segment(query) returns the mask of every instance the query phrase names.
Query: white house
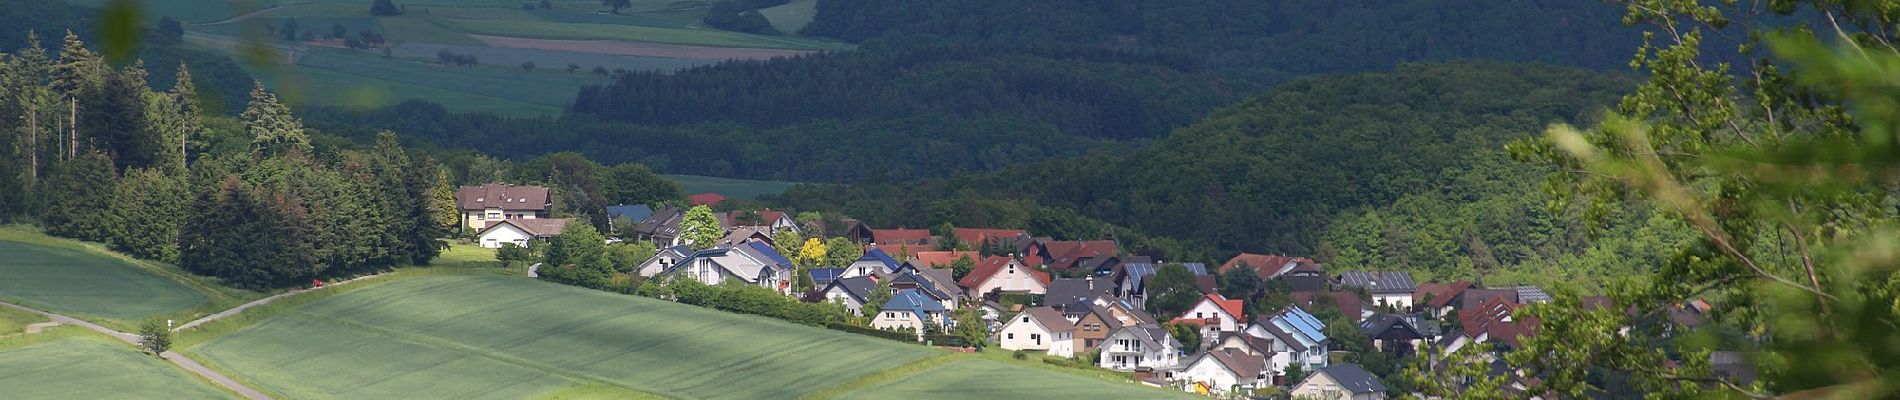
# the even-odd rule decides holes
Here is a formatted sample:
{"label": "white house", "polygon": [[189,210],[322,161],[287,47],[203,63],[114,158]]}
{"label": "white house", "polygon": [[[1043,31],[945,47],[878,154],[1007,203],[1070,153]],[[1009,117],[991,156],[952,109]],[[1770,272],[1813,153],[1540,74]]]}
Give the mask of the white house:
{"label": "white house", "polygon": [[998,333],[1000,347],[1007,350],[1031,350],[1044,351],[1051,356],[1072,357],[1074,353],[1073,340],[1075,326],[1063,317],[1061,312],[1046,306],[1026,309],[1008,321]]}
{"label": "white house", "polygon": [[481,247],[488,248],[501,248],[505,244],[512,244],[519,246],[526,247],[530,241],[537,239],[545,239],[559,234],[563,230],[569,219],[522,219],[520,220],[503,220],[487,226],[478,233],[478,242]]}
{"label": "white house", "polygon": [[549,204],[548,188],[539,186],[515,186],[496,183],[479,186],[463,187],[456,192],[457,203],[465,226],[471,229],[482,230],[500,221],[548,218]]}
{"label": "white house", "polygon": [[656,277],[673,276],[697,280],[707,285],[718,285],[733,281],[774,289],[783,294],[789,294],[793,268],[790,261],[777,254],[771,247],[758,242],[753,242],[728,248],[716,248],[698,251],[691,256],[678,261],[670,268],[656,275]]}
{"label": "white house", "polygon": [[1046,272],[1029,268],[1011,257],[992,256],[979,261],[976,267],[959,282],[959,286],[963,287],[968,297],[977,297],[993,291],[1039,294],[1044,294],[1051,281],[1050,275]]}
{"label": "white house", "polygon": [[1342,286],[1360,288],[1364,288],[1372,298],[1371,304],[1377,306],[1389,306],[1402,310],[1406,310],[1412,307],[1414,296],[1417,286],[1407,272],[1366,272],[1354,271],[1340,274],[1338,279]]}
{"label": "white house", "polygon": [[1100,367],[1124,371],[1130,371],[1138,368],[1165,369],[1174,367],[1178,362],[1178,344],[1167,330],[1157,325],[1145,325],[1141,326],[1126,326],[1109,334],[1100,345]]}
{"label": "white house", "polygon": [[1265,358],[1239,351],[1225,350],[1209,350],[1186,362],[1180,370],[1174,373],[1173,380],[1183,383],[1183,389],[1192,392],[1204,392],[1218,394],[1228,394],[1267,386],[1271,384],[1269,377],[1273,368]]}
{"label": "white house", "polygon": [[854,277],[834,280],[820,291],[827,301],[843,304],[849,310],[854,313],[858,313],[864,303],[869,297],[870,291],[875,289],[877,284],[872,277]]}
{"label": "white house", "polygon": [[845,266],[843,274],[839,276],[844,278],[866,276],[889,276],[901,267],[901,263],[890,256],[879,248],[872,247],[851,264]]}
{"label": "white house", "polygon": [[1293,388],[1291,393],[1294,398],[1353,400],[1384,400],[1386,388],[1379,379],[1355,364],[1340,364],[1313,372],[1303,381]]}
{"label": "white house", "polygon": [[1263,317],[1247,327],[1245,334],[1258,338],[1267,343],[1265,351],[1272,353],[1269,362],[1279,368],[1274,371],[1274,375],[1281,375],[1286,365],[1299,364],[1306,371],[1316,370],[1327,365],[1328,339],[1323,333],[1325,325],[1314,317],[1297,307],[1289,307],[1278,313]]}
{"label": "white house", "polygon": [[935,323],[947,329],[951,324],[947,310],[943,309],[939,303],[913,289],[905,289],[898,292],[880,308],[880,313],[871,321],[874,328],[888,330],[910,329],[917,334],[917,341],[923,341],[926,323]]}
{"label": "white house", "polygon": [[1205,295],[1192,307],[1184,312],[1172,322],[1187,323],[1202,326],[1206,338],[1213,339],[1221,332],[1238,332],[1243,328],[1242,317],[1244,313],[1244,302],[1239,299],[1227,299],[1217,293],[1211,293]]}
{"label": "white house", "polygon": [[647,277],[651,277],[660,273],[671,267],[680,260],[690,257],[694,253],[688,246],[674,246],[661,249],[653,256],[639,265],[636,271],[640,276]]}

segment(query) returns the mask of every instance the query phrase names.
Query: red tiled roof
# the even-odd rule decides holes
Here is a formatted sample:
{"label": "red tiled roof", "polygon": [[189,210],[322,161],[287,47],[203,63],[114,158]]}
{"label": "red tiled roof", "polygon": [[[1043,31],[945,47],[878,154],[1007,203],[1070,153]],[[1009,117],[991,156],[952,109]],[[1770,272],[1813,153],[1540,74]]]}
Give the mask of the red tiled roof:
{"label": "red tiled roof", "polygon": [[1219,272],[1224,273],[1229,270],[1244,264],[1254,270],[1263,279],[1272,279],[1282,272],[1278,270],[1289,263],[1296,263],[1295,268],[1290,271],[1320,272],[1317,263],[1305,257],[1293,257],[1282,255],[1274,255],[1247,253],[1243,252],[1224,263],[1219,267]]}
{"label": "red tiled roof", "polygon": [[[1329,291],[1322,294],[1333,299],[1333,303],[1340,313],[1355,322],[1360,321],[1364,308],[1364,300],[1358,297],[1356,293],[1341,291]],[[1314,299],[1323,292],[1300,291],[1291,293],[1289,297],[1298,305],[1307,310],[1315,310],[1319,305]]]}
{"label": "red tiled roof", "polygon": [[1512,319],[1512,313],[1523,306],[1506,297],[1499,296],[1487,298],[1475,307],[1459,310],[1458,317],[1461,325],[1468,335],[1474,337],[1480,333],[1486,333],[1490,339],[1503,341],[1513,346],[1518,346],[1520,337],[1535,336],[1535,327],[1538,321],[1534,318]]}
{"label": "red tiled roof", "polygon": [[[1240,299],[1227,299],[1217,294],[1207,294],[1203,296],[1202,300],[1212,302],[1223,311],[1227,313],[1238,321],[1244,321],[1244,302]],[[1217,318],[1203,318],[1201,319],[1189,318],[1185,315],[1175,318],[1170,322],[1175,322],[1197,324],[1201,324],[1205,321],[1210,321],[1217,320]],[[1198,302],[1194,305],[1198,307]]]}
{"label": "red tiled roof", "polygon": [[931,240],[931,235],[929,231],[924,229],[871,229],[872,233],[873,243],[883,245],[916,244],[929,244]]}
{"label": "red tiled roof", "polygon": [[920,253],[936,251],[935,247],[930,245],[910,244],[885,245],[873,244],[869,244],[862,247],[867,251],[873,248],[880,249],[895,259],[902,257],[904,258],[913,257]]}
{"label": "red tiled roof", "polygon": [[1431,283],[1419,284],[1414,294],[1415,301],[1424,300],[1429,294],[1431,298],[1427,306],[1435,308],[1441,308],[1447,306],[1461,293],[1472,286],[1471,282],[1461,280],[1449,284]]}
{"label": "red tiled roof", "polygon": [[489,208],[497,208],[505,210],[546,210],[549,202],[548,188],[540,186],[519,186],[491,183],[480,186],[461,187],[456,194],[458,207],[463,210],[477,210]]}
{"label": "red tiled roof", "polygon": [[[990,256],[977,261],[976,268],[959,281],[959,285],[968,288],[975,288],[992,277],[1010,263],[1013,259],[1000,256]],[[1046,287],[1052,280],[1049,273],[1024,266],[1025,271]]]}
{"label": "red tiled roof", "polygon": [[1066,270],[1074,267],[1081,258],[1112,255],[1118,253],[1118,245],[1112,240],[1096,240],[1094,241],[1053,241],[1047,243],[1048,252],[1054,259],[1049,262],[1050,267],[1057,270]]}
{"label": "red tiled roof", "polygon": [[970,251],[921,251],[910,253],[911,257],[915,258],[922,264],[926,266],[948,266],[954,263],[957,259],[964,258],[968,258],[974,261],[982,257],[978,252]]}
{"label": "red tiled roof", "polygon": [[726,197],[717,193],[706,192],[708,193],[700,193],[689,196],[690,202],[695,205],[711,205],[723,202],[727,199]]}
{"label": "red tiled roof", "polygon": [[1216,276],[1217,275],[1210,274],[1206,275],[1199,275],[1195,276],[1197,286],[1202,292],[1207,294],[1216,293],[1218,289],[1218,282]]}
{"label": "red tiled roof", "polygon": [[973,246],[979,245],[992,238],[1013,238],[1027,234],[1026,230],[1014,229],[972,228],[953,228],[952,235],[956,237],[959,242]]}
{"label": "red tiled roof", "polygon": [[756,211],[764,225],[771,225],[781,218],[785,217],[786,213],[782,211],[776,211],[768,208]]}

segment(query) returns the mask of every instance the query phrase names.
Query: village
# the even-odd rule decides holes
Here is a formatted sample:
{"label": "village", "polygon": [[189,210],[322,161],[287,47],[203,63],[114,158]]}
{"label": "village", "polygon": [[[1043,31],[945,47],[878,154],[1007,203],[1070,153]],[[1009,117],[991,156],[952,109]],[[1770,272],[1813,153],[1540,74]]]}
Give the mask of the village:
{"label": "village", "polygon": [[[964,309],[979,313],[986,343],[954,343],[1065,358],[1094,367],[1130,373],[1137,383],[1223,398],[1250,398],[1264,392],[1304,399],[1382,399],[1395,390],[1388,381],[1403,364],[1425,357],[1433,366],[1451,361],[1441,359],[1468,347],[1483,346],[1478,362],[1492,365],[1491,375],[1519,395],[1534,382],[1522,372],[1509,370],[1496,355],[1536,335],[1537,320],[1515,318],[1514,311],[1554,299],[1539,286],[1487,286],[1473,281],[1417,282],[1405,271],[1334,271],[1306,256],[1242,253],[1218,263],[1166,260],[1129,253],[1112,240],[1057,240],[1020,229],[954,228],[940,236],[927,229],[878,228],[850,219],[834,232],[863,252],[850,262],[801,268],[775,233],[790,232],[799,237],[821,237],[824,227],[796,221],[791,213],[760,208],[742,222],[738,211],[714,213],[721,239],[711,245],[692,247],[684,226],[691,210],[684,205],[609,207],[617,221],[631,221],[637,237],[608,238],[612,241],[650,241],[658,250],[638,266],[637,275],[648,280],[690,280],[709,285],[755,285],[807,303],[833,303],[869,315],[868,328],[903,333],[929,345],[959,323],[950,315]],[[478,244],[491,248],[526,246],[555,236],[576,219],[549,218],[548,188],[493,184],[460,189],[457,201]],[[1692,329],[1711,308],[1704,302],[1669,307],[1668,323]],[[1717,351],[1709,357],[1716,370],[1746,380],[1752,373],[1738,367],[1735,353]],[[1386,377],[1348,361],[1354,352],[1377,353]],[[1165,296],[1192,296],[1184,310],[1159,314],[1154,302]],[[1191,274],[1187,288],[1168,287],[1157,278],[1169,267]],[[691,195],[692,207],[706,207],[724,200],[717,194]],[[1592,310],[1611,306],[1607,296],[1588,296],[1576,299]],[[1224,289],[1250,286],[1246,293],[1222,293]]]}

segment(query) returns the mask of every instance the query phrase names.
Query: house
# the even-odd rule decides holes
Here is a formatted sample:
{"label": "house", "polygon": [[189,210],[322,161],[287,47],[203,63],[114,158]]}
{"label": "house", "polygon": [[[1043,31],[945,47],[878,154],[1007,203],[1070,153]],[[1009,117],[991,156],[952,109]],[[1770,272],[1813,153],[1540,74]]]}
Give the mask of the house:
{"label": "house", "polygon": [[635,233],[639,235],[641,239],[649,240],[661,247],[665,247],[679,245],[680,225],[684,218],[685,209],[673,206],[664,206],[638,222],[634,229]]}
{"label": "house", "polygon": [[871,244],[885,246],[908,245],[929,245],[933,244],[931,233],[924,229],[871,229],[872,240]]}
{"label": "house", "polygon": [[858,313],[863,305],[870,297],[870,291],[875,289],[877,283],[874,278],[867,276],[835,279],[819,290],[825,300],[843,304],[846,308],[854,313]]}
{"label": "house", "polygon": [[[1115,280],[1117,296],[1128,300],[1138,307],[1145,307],[1145,301],[1148,297],[1148,282],[1158,271],[1163,264],[1132,262],[1123,264],[1115,271],[1111,275]],[[1206,266],[1200,263],[1181,263],[1189,272],[1197,277],[1207,275]]]}
{"label": "house", "polygon": [[1114,285],[1111,277],[1095,277],[1093,278],[1055,278],[1047,287],[1044,297],[1044,304],[1057,305],[1066,305],[1081,301],[1090,301],[1097,298],[1114,296]]}
{"label": "house", "polygon": [[719,285],[731,281],[769,288],[789,295],[791,274],[794,269],[791,263],[769,246],[757,241],[747,244],[701,250],[686,259],[680,260],[668,269],[659,273],[655,277],[683,277],[697,280],[707,285]]}
{"label": "house", "polygon": [[1472,282],[1461,280],[1446,284],[1432,283],[1419,284],[1414,293],[1414,309],[1430,314],[1434,318],[1443,317],[1454,310],[1453,304],[1464,291],[1473,287]]}
{"label": "house", "polygon": [[1350,288],[1364,288],[1371,297],[1373,305],[1383,307],[1387,306],[1402,310],[1412,308],[1413,295],[1417,288],[1408,272],[1397,271],[1371,272],[1353,271],[1340,274],[1338,279],[1342,286]]}
{"label": "house", "polygon": [[845,271],[842,277],[875,276],[887,276],[894,272],[900,267],[900,263],[885,252],[880,248],[872,247],[852,263],[844,267]]}
{"label": "house", "polygon": [[506,220],[518,220],[548,218],[550,207],[548,188],[540,186],[518,186],[495,183],[478,186],[460,187],[456,194],[457,203],[465,227],[477,230],[482,230],[495,223]]}
{"label": "house", "polygon": [[937,302],[946,310],[954,310],[958,299],[954,291],[946,291],[939,285],[926,273],[910,269],[904,269],[892,275],[890,286],[892,290],[914,290]]}
{"label": "house", "polygon": [[1140,368],[1157,370],[1173,368],[1178,362],[1179,345],[1166,329],[1154,324],[1124,326],[1110,333],[1099,346],[1100,354],[1100,367],[1124,371],[1130,371]]}
{"label": "house", "polygon": [[873,231],[866,225],[855,219],[845,219],[841,221],[845,227],[842,236],[854,242],[862,245],[867,244],[871,244],[873,240]]}
{"label": "house", "polygon": [[909,253],[911,259],[916,261],[922,266],[927,267],[948,268],[954,264],[958,259],[968,259],[973,262],[981,258],[980,253],[973,251],[919,251]]}
{"label": "house", "polygon": [[772,232],[777,232],[783,230],[787,230],[804,235],[804,229],[793,219],[791,215],[783,211],[778,211],[767,208],[758,210],[754,213],[759,217],[759,225],[765,227],[768,234]]}
{"label": "house", "polygon": [[917,341],[922,341],[927,324],[936,324],[947,329],[952,323],[946,310],[937,302],[916,290],[899,290],[892,298],[881,307],[878,316],[871,322],[874,328],[888,330],[911,329],[917,336]]}
{"label": "house", "polygon": [[[1217,339],[1220,333],[1227,332],[1237,332],[1242,330],[1244,310],[1243,299],[1227,299],[1217,293],[1204,295],[1197,303],[1178,317],[1174,318],[1171,322],[1190,324],[1201,326],[1205,340],[1211,342]],[[1189,344],[1198,347],[1199,344]]]}
{"label": "house", "polygon": [[999,243],[1012,244],[1018,238],[1027,236],[1027,231],[1018,229],[970,228],[952,228],[952,235],[962,244],[971,248],[981,248]]}
{"label": "house", "polygon": [[1305,257],[1291,257],[1283,255],[1272,255],[1248,253],[1243,252],[1224,263],[1218,269],[1218,273],[1224,273],[1235,268],[1245,268],[1253,270],[1264,280],[1274,279],[1289,274],[1300,275],[1307,274],[1318,276],[1321,270],[1320,266],[1315,262]]}
{"label": "house", "polygon": [[936,290],[947,294],[954,298],[961,298],[962,290],[954,278],[954,271],[946,267],[939,268],[919,265],[920,264],[910,260],[901,264],[896,274],[920,274],[936,287]]}
{"label": "house", "polygon": [[707,192],[688,196],[689,202],[694,205],[701,205],[712,206],[727,200],[726,196],[717,193]]}
{"label": "house", "polygon": [[486,248],[501,248],[505,244],[513,244],[517,246],[526,247],[531,240],[540,239],[546,239],[559,234],[570,220],[567,219],[519,219],[497,221],[483,229],[477,234],[480,246]]}
{"label": "house", "polygon": [[1053,308],[1044,306],[1028,308],[1010,319],[997,334],[1000,347],[1007,350],[1037,350],[1053,356],[1072,357],[1074,353],[1074,325],[1063,317],[1062,313]]}
{"label": "house", "polygon": [[[1516,348],[1521,345],[1521,339],[1535,334],[1534,327],[1539,323],[1534,318],[1516,319],[1513,312],[1525,306],[1514,301],[1514,294],[1510,296],[1486,296],[1478,305],[1458,310],[1457,315],[1462,331],[1471,341],[1494,343],[1505,349]],[[1467,290],[1467,296],[1471,296],[1476,290]]]}
{"label": "house", "polygon": [[826,287],[834,281],[838,280],[844,270],[843,268],[814,268],[807,271],[813,283],[813,287],[821,289]]}
{"label": "house", "polygon": [[1254,356],[1271,357],[1274,353],[1272,340],[1253,336],[1244,332],[1220,333],[1214,345],[1209,350],[1229,350]]}
{"label": "house", "polygon": [[1294,398],[1357,400],[1383,400],[1387,388],[1377,377],[1355,364],[1340,364],[1315,371],[1293,388],[1291,393]]}
{"label": "house", "polygon": [[[1308,310],[1317,310],[1327,308],[1332,308],[1356,323],[1370,316],[1374,313],[1364,305],[1364,301],[1356,292],[1334,291],[1317,292],[1295,291],[1288,296],[1293,300],[1294,304]],[[1322,297],[1331,301],[1322,301]]]}
{"label": "house", "polygon": [[1042,254],[1032,254],[1044,262],[1047,266],[1056,271],[1067,271],[1075,268],[1083,262],[1090,258],[1112,256],[1118,254],[1120,250],[1116,242],[1109,240],[1097,240],[1093,241],[1053,241],[1044,243],[1042,247]]}
{"label": "house", "polygon": [[[1280,368],[1295,364],[1301,365],[1303,370],[1311,371],[1327,365],[1329,338],[1323,335],[1325,324],[1299,307],[1293,306],[1271,315],[1261,316],[1246,328],[1246,334],[1265,340],[1267,349],[1271,353],[1270,362]],[[1275,375],[1282,375],[1284,370],[1275,371]]]}
{"label": "house", "polygon": [[1259,356],[1233,350],[1209,350],[1194,357],[1182,365],[1181,369],[1174,373],[1173,379],[1184,384],[1187,391],[1199,393],[1203,392],[1219,395],[1234,393],[1244,393],[1252,389],[1270,386],[1270,375],[1273,369],[1266,359]]}
{"label": "house", "polygon": [[661,249],[652,257],[640,264],[636,272],[642,277],[652,277],[675,265],[679,260],[687,258],[695,253],[689,246],[679,245]]}
{"label": "house", "polygon": [[1434,334],[1428,334],[1420,327],[1428,321],[1422,321],[1416,316],[1406,316],[1387,314],[1380,314],[1367,319],[1360,324],[1361,332],[1373,341],[1374,347],[1397,357],[1404,357],[1414,354],[1418,344],[1432,340],[1437,329],[1429,329]]}
{"label": "house", "polygon": [[776,244],[771,235],[771,232],[760,226],[739,226],[729,230],[726,236],[719,242],[726,245],[732,245],[743,244],[753,242],[761,242],[768,246],[772,246],[776,248]]}
{"label": "house", "polygon": [[1051,281],[1050,273],[1029,268],[1013,258],[997,256],[991,256],[979,261],[976,267],[958,283],[964,288],[966,296],[977,297],[994,291],[1044,294]]}
{"label": "house", "polygon": [[1153,264],[1154,260],[1150,257],[1144,256],[1111,256],[1090,257],[1083,259],[1075,268],[1085,271],[1091,276],[1098,276],[1109,275],[1120,269],[1124,263],[1140,263]]}
{"label": "house", "polygon": [[1077,326],[1075,348],[1078,353],[1098,349],[1111,333],[1128,326],[1158,325],[1156,319],[1146,312],[1134,307],[1124,300],[1111,297],[1099,297],[1063,306],[1064,317],[1071,320]]}

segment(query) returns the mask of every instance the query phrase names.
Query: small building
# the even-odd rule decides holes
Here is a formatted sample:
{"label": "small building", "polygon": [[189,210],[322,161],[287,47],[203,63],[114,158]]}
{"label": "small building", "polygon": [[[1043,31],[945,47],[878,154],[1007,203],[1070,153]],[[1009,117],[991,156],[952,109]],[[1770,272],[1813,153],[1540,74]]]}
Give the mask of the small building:
{"label": "small building", "polygon": [[675,265],[678,261],[689,257],[695,253],[689,246],[680,245],[659,249],[656,254],[640,264],[636,272],[642,277],[651,277],[660,273]]}
{"label": "small building", "polygon": [[1051,281],[1050,273],[1029,268],[1013,258],[998,256],[991,256],[979,261],[976,267],[959,282],[968,297],[976,298],[993,291],[1036,294],[1044,294]]}
{"label": "small building", "polygon": [[521,220],[547,218],[550,204],[548,188],[540,186],[518,186],[495,183],[479,186],[461,187],[456,194],[457,203],[465,227],[477,230],[483,230],[498,222],[506,220]]}
{"label": "small building", "polygon": [[1291,393],[1294,398],[1353,400],[1385,400],[1386,386],[1374,375],[1355,364],[1340,364],[1314,371],[1303,381],[1293,388]]}
{"label": "small building", "polygon": [[546,239],[559,234],[570,220],[566,219],[520,219],[496,221],[482,230],[477,235],[480,246],[484,248],[501,248],[505,244],[512,244],[526,248],[531,240]]}
{"label": "small building", "polygon": [[1008,350],[1029,350],[1042,351],[1049,355],[1064,357],[1072,357],[1074,353],[1074,338],[1075,325],[1063,318],[1062,313],[1052,307],[1030,307],[1009,320],[998,333],[999,347]]}
{"label": "small building", "polygon": [[843,272],[843,268],[814,268],[806,271],[812,280],[814,288],[822,289],[828,286],[834,281],[838,280]]}
{"label": "small building", "polygon": [[946,310],[937,302],[916,290],[899,290],[892,298],[881,307],[877,317],[873,319],[872,326],[877,329],[894,330],[910,329],[916,334],[917,340],[922,342],[927,324],[935,324],[947,330],[952,323]]}
{"label": "small building", "polygon": [[1179,345],[1168,331],[1158,325],[1125,326],[1109,334],[1100,347],[1100,367],[1123,371],[1130,371],[1140,368],[1159,370],[1172,368],[1178,363]]}
{"label": "small building", "polygon": [[[1270,361],[1273,365],[1283,368],[1289,365],[1300,364],[1303,370],[1312,371],[1327,365],[1327,358],[1329,338],[1324,335],[1325,324],[1297,306],[1290,307],[1271,315],[1262,316],[1246,328],[1245,334],[1264,340],[1267,344]],[[1275,374],[1283,374],[1284,370],[1276,370]]]}
{"label": "small building", "polygon": [[880,248],[874,247],[868,249],[854,262],[844,267],[843,277],[877,276],[882,277],[889,276],[901,267],[901,263]]}
{"label": "small building", "polygon": [[860,312],[862,305],[870,298],[870,291],[875,289],[877,283],[873,277],[854,277],[833,280],[820,290],[825,300],[842,304],[853,313]]}
{"label": "small building", "polygon": [[774,249],[761,243],[754,242],[726,248],[715,248],[698,251],[688,258],[679,261],[655,277],[676,276],[697,280],[707,285],[719,285],[730,281],[769,288],[789,295],[791,274],[794,269],[790,261],[777,254]]}
{"label": "small building", "polygon": [[1364,288],[1371,297],[1371,306],[1387,306],[1402,310],[1411,309],[1413,302],[1413,296],[1417,288],[1409,273],[1401,271],[1369,272],[1354,271],[1340,274],[1338,280],[1342,286],[1350,288]]}
{"label": "small building", "polygon": [[[1372,340],[1375,347],[1397,357],[1404,357],[1416,353],[1416,345],[1433,339],[1418,325],[1424,322],[1419,321],[1416,316],[1407,316],[1383,314],[1371,317],[1362,322],[1360,326],[1362,333]],[[1430,330],[1436,333],[1436,328]]]}
{"label": "small building", "polygon": [[1227,299],[1217,293],[1204,295],[1195,305],[1170,322],[1191,324],[1203,327],[1205,337],[1212,339],[1222,332],[1236,332],[1242,330],[1243,318],[1245,309],[1243,299]]}
{"label": "small building", "polygon": [[1173,380],[1181,382],[1186,390],[1193,392],[1205,391],[1211,394],[1221,395],[1235,393],[1244,393],[1252,389],[1269,386],[1272,367],[1263,357],[1238,351],[1217,349],[1204,352],[1190,359],[1174,375]]}

